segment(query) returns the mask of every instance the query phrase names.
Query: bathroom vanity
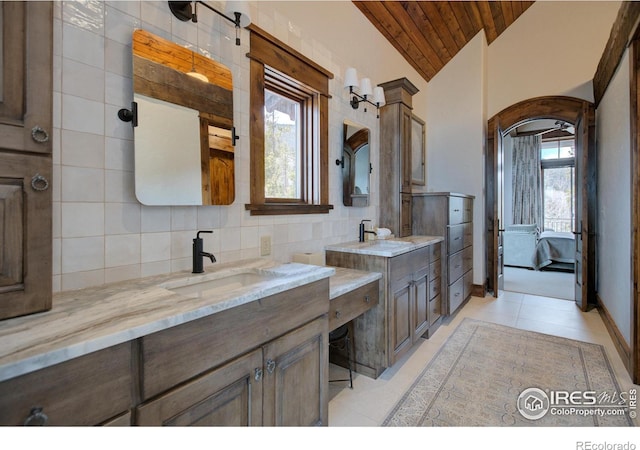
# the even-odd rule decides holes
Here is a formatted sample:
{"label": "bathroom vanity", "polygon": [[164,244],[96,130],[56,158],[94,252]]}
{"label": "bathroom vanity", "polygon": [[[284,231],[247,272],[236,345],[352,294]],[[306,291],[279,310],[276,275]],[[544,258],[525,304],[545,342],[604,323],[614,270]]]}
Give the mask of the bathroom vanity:
{"label": "bathroom vanity", "polygon": [[410,236],[404,238],[361,242],[357,241],[325,246],[326,261],[328,265],[381,273],[377,305],[354,320],[355,359],[356,371],[375,378],[404,355],[421,336],[430,337],[440,325],[442,279],[441,236]]}
{"label": "bathroom vanity", "polygon": [[5,425],[304,425],[327,425],[329,277],[336,272],[333,268],[294,263],[280,264],[266,260],[257,259],[217,265],[200,275],[183,272],[56,294],[52,311],[0,322],[0,424]]}

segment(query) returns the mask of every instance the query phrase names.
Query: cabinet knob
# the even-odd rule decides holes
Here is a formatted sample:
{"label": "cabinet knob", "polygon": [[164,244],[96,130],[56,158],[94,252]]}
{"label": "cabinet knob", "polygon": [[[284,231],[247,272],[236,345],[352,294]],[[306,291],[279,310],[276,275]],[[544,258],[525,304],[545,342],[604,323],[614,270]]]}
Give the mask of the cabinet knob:
{"label": "cabinet knob", "polygon": [[370,299],[369,295],[366,295],[364,298],[365,303],[370,303]]}
{"label": "cabinet knob", "polygon": [[335,313],[335,317],[338,318],[340,318],[341,314],[341,313],[338,309]]}
{"label": "cabinet knob", "polygon": [[43,411],[43,407],[35,407],[30,410],[30,414],[24,422],[24,426],[42,426],[46,425],[48,421],[48,417]]}
{"label": "cabinet knob", "polygon": [[274,360],[270,359],[268,359],[266,365],[267,370],[269,374],[272,374],[274,371],[276,367],[276,363]]}
{"label": "cabinet knob", "polygon": [[261,368],[255,368],[254,373],[254,377],[255,381],[259,381],[262,379],[263,375],[263,369]]}
{"label": "cabinet knob", "polygon": [[31,136],[34,141],[38,143],[46,143],[49,139],[49,135],[45,129],[39,126],[36,126],[32,128],[31,132]]}

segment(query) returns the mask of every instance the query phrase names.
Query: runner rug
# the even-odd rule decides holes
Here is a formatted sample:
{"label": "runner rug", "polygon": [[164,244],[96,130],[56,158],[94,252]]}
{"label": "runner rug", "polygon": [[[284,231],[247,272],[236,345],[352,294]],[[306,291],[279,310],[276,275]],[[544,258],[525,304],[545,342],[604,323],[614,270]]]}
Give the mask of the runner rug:
{"label": "runner rug", "polygon": [[466,318],[456,329],[384,421],[383,426],[633,426],[632,418],[636,413],[628,396],[635,396],[633,389],[622,392],[602,346],[513,328]]}

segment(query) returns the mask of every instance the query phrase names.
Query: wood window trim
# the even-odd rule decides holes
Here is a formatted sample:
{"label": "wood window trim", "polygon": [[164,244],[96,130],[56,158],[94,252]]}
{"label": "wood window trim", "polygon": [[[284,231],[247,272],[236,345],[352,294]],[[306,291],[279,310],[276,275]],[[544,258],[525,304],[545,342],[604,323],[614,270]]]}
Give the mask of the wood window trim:
{"label": "wood window trim", "polygon": [[[329,204],[328,173],[328,107],[329,91],[328,80],[333,78],[333,74],[255,25],[250,25],[250,51],[247,55],[250,61],[250,203],[244,206],[253,215],[327,214],[334,206]],[[265,66],[280,72],[317,92],[318,124],[317,136],[318,146],[318,168],[316,172],[319,177],[318,192],[313,192],[304,203],[265,201],[264,152],[264,116]]]}

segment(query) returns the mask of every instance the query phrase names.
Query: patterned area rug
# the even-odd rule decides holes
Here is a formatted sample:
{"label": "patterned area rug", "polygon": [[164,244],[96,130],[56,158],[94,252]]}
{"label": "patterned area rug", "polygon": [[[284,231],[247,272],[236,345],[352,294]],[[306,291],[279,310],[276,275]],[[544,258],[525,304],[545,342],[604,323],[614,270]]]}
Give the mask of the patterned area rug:
{"label": "patterned area rug", "polygon": [[[383,426],[633,426],[630,416],[635,416],[636,411],[628,408],[628,392],[622,392],[602,346],[508,327],[467,318],[457,328],[411,387],[384,421]],[[563,401],[565,394],[574,392],[572,400]],[[585,404],[578,407],[576,401]]]}

